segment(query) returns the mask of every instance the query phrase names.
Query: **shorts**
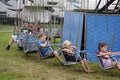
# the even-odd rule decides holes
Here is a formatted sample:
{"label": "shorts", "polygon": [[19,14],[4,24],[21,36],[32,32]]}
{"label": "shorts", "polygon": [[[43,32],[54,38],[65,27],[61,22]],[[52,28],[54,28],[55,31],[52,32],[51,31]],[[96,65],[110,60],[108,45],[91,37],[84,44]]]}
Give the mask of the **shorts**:
{"label": "shorts", "polygon": [[111,64],[111,60],[109,59],[102,59],[104,67],[108,67],[113,66]]}
{"label": "shorts", "polygon": [[55,52],[51,51],[47,53],[46,52],[45,57],[54,57],[54,53]]}
{"label": "shorts", "polygon": [[110,59],[106,60],[103,59],[103,63],[104,67],[111,67],[109,66],[114,67],[116,67],[117,66],[117,62],[112,62]]}
{"label": "shorts", "polygon": [[80,62],[81,60],[81,56],[78,54],[76,53],[72,55],[66,54],[65,56],[64,54],[66,61],[75,62]]}
{"label": "shorts", "polygon": [[65,57],[66,61],[75,62],[80,62],[81,61],[81,57],[76,58],[76,56],[72,55],[74,56],[65,55]]}
{"label": "shorts", "polygon": [[13,35],[11,36],[15,43],[16,41],[17,43],[17,35]]}

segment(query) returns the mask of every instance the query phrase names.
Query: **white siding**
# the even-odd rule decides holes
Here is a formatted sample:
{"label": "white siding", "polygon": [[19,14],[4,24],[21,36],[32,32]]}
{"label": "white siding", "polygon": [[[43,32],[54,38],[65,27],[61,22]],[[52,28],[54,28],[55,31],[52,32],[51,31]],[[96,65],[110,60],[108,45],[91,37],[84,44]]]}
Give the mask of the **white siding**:
{"label": "white siding", "polygon": [[[37,17],[40,22],[43,23],[48,23],[50,20],[51,12],[47,11],[49,10],[39,9],[32,9],[32,10],[29,8],[24,8],[24,16],[27,16],[29,21],[32,22],[34,22],[34,17]],[[37,7],[36,6],[36,8],[37,8]]]}

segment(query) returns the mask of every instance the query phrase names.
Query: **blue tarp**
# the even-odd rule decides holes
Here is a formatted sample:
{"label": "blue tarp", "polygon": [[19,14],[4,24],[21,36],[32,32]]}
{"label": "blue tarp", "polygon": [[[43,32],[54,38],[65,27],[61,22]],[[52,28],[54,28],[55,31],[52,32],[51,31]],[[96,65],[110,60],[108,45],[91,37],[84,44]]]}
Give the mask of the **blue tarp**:
{"label": "blue tarp", "polygon": [[112,50],[114,52],[119,52],[120,50],[120,16],[116,15],[106,15],[100,14],[102,15],[98,14],[100,15],[96,14],[86,14],[86,49],[88,53],[92,56],[91,61],[95,62],[96,60],[97,62],[97,59],[95,55],[95,52],[98,52],[98,43],[101,42],[106,42],[108,45],[108,50]]}
{"label": "blue tarp", "polygon": [[75,46],[79,49],[81,49],[81,42],[82,36],[83,22],[83,13],[77,12],[67,12],[66,10],[64,17],[64,23],[63,28],[62,32],[63,30],[62,35],[62,42],[65,40],[69,40],[73,43],[71,44]]}
{"label": "blue tarp", "polygon": [[98,52],[98,43],[101,42],[106,42],[108,45],[108,50],[112,50],[114,52],[119,52],[120,50],[120,33],[119,35],[120,29],[120,16],[118,15],[111,15],[101,14],[87,13],[85,16],[85,25],[87,25],[83,27],[85,27],[85,32],[87,33],[83,35],[82,33],[83,25],[83,16],[84,14],[80,12],[70,12],[66,11],[64,17],[64,21],[62,36],[62,43],[65,40],[70,40],[75,47],[76,45],[78,49],[81,49],[81,44],[83,36],[87,37],[86,38],[85,41],[86,47],[85,45],[86,50],[89,54],[91,57],[90,61],[91,60],[93,62],[97,62],[97,59],[95,55],[95,52]]}

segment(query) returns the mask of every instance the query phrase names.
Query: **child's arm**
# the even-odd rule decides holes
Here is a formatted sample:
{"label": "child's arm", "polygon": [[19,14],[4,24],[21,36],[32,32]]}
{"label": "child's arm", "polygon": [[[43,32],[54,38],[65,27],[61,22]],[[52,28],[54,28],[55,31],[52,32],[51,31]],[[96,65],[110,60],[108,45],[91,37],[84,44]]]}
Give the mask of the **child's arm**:
{"label": "child's arm", "polygon": [[120,55],[120,52],[112,52],[112,54],[119,55]]}
{"label": "child's arm", "polygon": [[62,51],[64,51],[68,53],[69,54],[73,54],[72,50],[66,49],[62,49]]}
{"label": "child's arm", "polygon": [[99,55],[104,56],[112,54],[110,53],[112,52],[108,52],[104,53],[100,52]]}
{"label": "child's arm", "polygon": [[74,46],[71,46],[73,52],[74,51],[78,49]]}
{"label": "child's arm", "polygon": [[47,42],[46,42],[39,47],[44,48],[47,46]]}

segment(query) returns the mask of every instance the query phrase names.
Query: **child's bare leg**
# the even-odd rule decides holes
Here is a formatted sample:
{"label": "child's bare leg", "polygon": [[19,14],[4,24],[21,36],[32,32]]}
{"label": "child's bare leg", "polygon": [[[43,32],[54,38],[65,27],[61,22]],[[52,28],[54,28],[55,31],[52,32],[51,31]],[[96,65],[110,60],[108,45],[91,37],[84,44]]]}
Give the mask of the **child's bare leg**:
{"label": "child's bare leg", "polygon": [[36,58],[38,62],[40,59],[40,55],[38,51],[36,54]]}
{"label": "child's bare leg", "polygon": [[13,42],[14,44],[14,40],[12,38],[9,40],[9,44],[7,45],[12,45]]}
{"label": "child's bare leg", "polygon": [[9,42],[6,48],[6,50],[10,50],[10,47],[13,43],[14,41],[11,37],[9,41]]}
{"label": "child's bare leg", "polygon": [[62,63],[62,62],[59,55],[57,51],[54,51],[54,55],[57,60],[61,63]]}
{"label": "child's bare leg", "polygon": [[120,62],[117,62],[117,68],[120,69]]}
{"label": "child's bare leg", "polygon": [[85,65],[83,60],[81,60],[80,63],[81,64],[83,69],[84,69],[85,72],[89,72]]}
{"label": "child's bare leg", "polygon": [[85,58],[83,59],[86,69],[91,72],[95,72],[93,70],[92,71],[88,65],[88,63],[86,59]]}

